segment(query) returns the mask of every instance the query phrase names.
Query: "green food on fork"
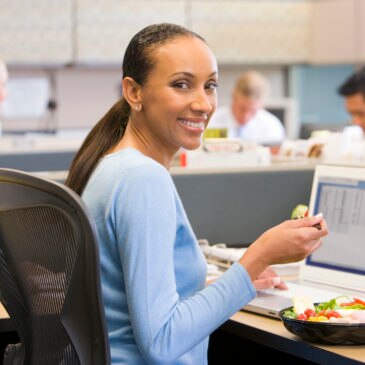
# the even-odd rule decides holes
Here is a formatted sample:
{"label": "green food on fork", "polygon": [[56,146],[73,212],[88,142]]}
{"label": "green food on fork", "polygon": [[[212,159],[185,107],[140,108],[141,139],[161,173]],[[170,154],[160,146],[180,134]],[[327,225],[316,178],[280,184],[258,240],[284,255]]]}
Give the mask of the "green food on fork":
{"label": "green food on fork", "polygon": [[[298,219],[306,217],[308,217],[308,214],[309,210],[307,205],[303,204],[299,204],[297,205],[296,205],[291,214],[291,219]],[[319,230],[321,230],[321,226],[319,222],[312,226],[316,228]]]}
{"label": "green food on fork", "polygon": [[309,216],[308,215],[308,206],[303,204],[298,204],[293,210],[291,214],[291,219],[297,219],[301,218]]}

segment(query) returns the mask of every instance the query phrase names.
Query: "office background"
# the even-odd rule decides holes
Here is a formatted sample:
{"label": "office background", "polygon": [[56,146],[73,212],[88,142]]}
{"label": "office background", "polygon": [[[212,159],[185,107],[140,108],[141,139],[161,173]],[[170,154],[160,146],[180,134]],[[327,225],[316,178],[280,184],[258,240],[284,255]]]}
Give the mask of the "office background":
{"label": "office background", "polygon": [[147,24],[166,21],[184,25],[204,36],[217,56],[220,68],[219,105],[228,103],[234,80],[243,70],[255,68],[263,72],[269,78],[272,88],[271,99],[276,100],[289,97],[298,100],[300,123],[344,124],[348,119],[340,98],[336,93],[336,88],[351,71],[365,60],[365,22],[361,21],[365,13],[365,3],[361,0],[140,0],[0,0],[0,55],[8,62],[11,80],[44,77],[49,85],[49,97],[57,102],[57,107],[41,118],[2,118],[4,130],[43,129],[52,117],[52,125],[59,128],[91,127],[120,95],[121,65],[124,50],[131,36]]}
{"label": "office background", "polygon": [[[0,54],[8,63],[11,81],[41,79],[46,80],[49,89],[44,116],[33,118],[20,117],[13,119],[0,115],[4,132],[31,130],[41,130],[45,128],[90,128],[120,95],[121,65],[124,50],[131,36],[147,24],[166,21],[184,25],[202,35],[209,43],[217,56],[220,72],[219,105],[228,103],[234,80],[244,70],[254,68],[264,73],[272,85],[272,100],[292,99],[298,102],[300,123],[305,124],[316,123],[330,125],[343,125],[348,119],[341,99],[336,93],[337,87],[354,69],[365,63],[365,0],[0,0]],[[231,244],[248,244],[264,229],[284,219],[296,203],[307,203],[313,170],[292,168],[287,171],[275,170],[256,172],[245,171],[212,176],[203,174],[199,181],[188,175],[174,175],[174,179],[199,238],[208,238],[213,244],[222,240]],[[245,331],[246,352],[251,348],[257,354],[268,354],[268,348],[258,349],[253,342],[247,345],[247,338],[272,347],[280,346],[281,350],[312,360],[317,357],[338,364],[343,363],[343,357],[333,358],[332,349],[315,348],[303,342],[283,342],[283,336],[272,335],[271,323],[269,335],[252,327],[249,323]],[[9,164],[2,163],[3,168],[25,166],[30,171],[66,169],[74,153],[74,149],[55,153],[55,157],[42,146],[40,153],[34,152],[28,161],[23,154],[4,152]],[[223,223],[212,220],[224,216],[226,225],[237,213],[245,224],[245,236],[241,235],[240,227],[229,225],[223,228]],[[256,189],[257,195],[226,199],[220,195],[226,191],[233,194],[238,185],[245,191]],[[220,194],[218,200],[211,200],[206,186]],[[220,337],[218,349],[228,361],[223,341]],[[241,210],[243,206],[252,207],[254,203],[259,209],[253,214],[250,209]],[[242,340],[233,343],[237,350],[242,351]],[[25,138],[18,145],[31,149]],[[233,327],[237,333],[242,326],[233,323]],[[302,363],[299,358],[286,363]],[[205,225],[195,224],[203,218]],[[277,192],[287,188],[286,195]],[[271,181],[271,189],[267,189],[267,181]],[[224,342],[231,342],[233,338],[229,337]],[[5,326],[4,331],[14,330]],[[0,358],[2,350],[0,340]]]}

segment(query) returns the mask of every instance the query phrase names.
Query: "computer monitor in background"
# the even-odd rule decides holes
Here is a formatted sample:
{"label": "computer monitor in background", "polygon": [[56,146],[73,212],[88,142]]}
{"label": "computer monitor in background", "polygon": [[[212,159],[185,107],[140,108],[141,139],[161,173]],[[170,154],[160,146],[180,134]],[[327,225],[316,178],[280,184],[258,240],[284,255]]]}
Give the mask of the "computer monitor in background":
{"label": "computer monitor in background", "polygon": [[45,76],[43,77],[11,77],[7,83],[7,88],[8,94],[3,104],[1,117],[3,124],[3,129],[12,132],[23,131],[21,132],[45,130],[49,129],[50,118],[52,113],[56,107],[55,100],[50,100],[51,86],[48,78]]}
{"label": "computer monitor in background", "polygon": [[296,100],[292,98],[284,98],[278,99],[268,100],[264,108],[273,114],[283,123],[286,133],[286,137],[289,139],[299,139],[299,120],[298,105]]}

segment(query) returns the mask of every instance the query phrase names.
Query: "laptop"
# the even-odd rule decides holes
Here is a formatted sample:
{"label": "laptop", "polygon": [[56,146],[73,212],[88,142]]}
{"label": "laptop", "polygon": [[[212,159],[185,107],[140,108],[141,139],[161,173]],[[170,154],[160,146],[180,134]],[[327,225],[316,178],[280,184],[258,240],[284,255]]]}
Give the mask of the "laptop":
{"label": "laptop", "polygon": [[297,295],[306,296],[312,299],[314,303],[326,301],[341,295],[351,295],[356,297],[365,298],[365,168],[323,165],[316,165],[309,206],[309,214],[313,215],[322,212],[329,228],[329,235],[324,238],[322,246],[301,262],[298,281],[292,282],[287,282],[289,289],[284,291],[276,289],[259,290],[256,298],[243,308],[244,310],[278,318],[281,310],[292,305],[292,298]]}

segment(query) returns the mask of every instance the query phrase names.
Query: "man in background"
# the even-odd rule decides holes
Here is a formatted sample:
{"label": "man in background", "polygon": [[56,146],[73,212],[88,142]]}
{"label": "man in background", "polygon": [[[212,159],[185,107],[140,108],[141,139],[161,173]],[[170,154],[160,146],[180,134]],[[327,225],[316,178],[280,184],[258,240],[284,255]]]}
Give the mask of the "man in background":
{"label": "man in background", "polygon": [[270,88],[268,82],[263,75],[255,71],[247,71],[240,76],[236,82],[232,95],[232,102],[230,106],[224,106],[217,109],[210,122],[207,128],[227,128],[227,137],[240,138],[246,141],[252,141],[261,144],[267,144],[271,145],[280,144],[285,136],[285,131],[283,125],[278,118],[263,108],[266,99],[269,93]]}
{"label": "man in background", "polygon": [[352,124],[360,126],[365,133],[365,66],[354,73],[347,79],[344,82],[338,89],[339,94],[344,97],[345,101],[345,105],[348,112],[351,116],[352,120]]}

